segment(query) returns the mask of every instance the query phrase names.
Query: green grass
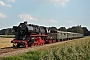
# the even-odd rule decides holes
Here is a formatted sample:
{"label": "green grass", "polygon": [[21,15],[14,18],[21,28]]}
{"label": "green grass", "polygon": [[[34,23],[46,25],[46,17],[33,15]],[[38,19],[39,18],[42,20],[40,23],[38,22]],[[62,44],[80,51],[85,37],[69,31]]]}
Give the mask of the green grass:
{"label": "green grass", "polygon": [[16,36],[14,35],[0,35],[1,38],[14,38]]}
{"label": "green grass", "polygon": [[76,39],[69,42],[58,44],[60,45],[56,45],[49,47],[48,47],[41,49],[33,51],[29,51],[29,52],[19,56],[12,56],[8,57],[4,57],[0,60],[90,60],[90,36],[86,37],[80,39]]}
{"label": "green grass", "polygon": [[23,56],[17,56],[19,55],[15,56],[5,57],[0,59],[1,60],[39,60],[39,56],[40,52],[36,51],[29,51],[29,52],[22,55]]}

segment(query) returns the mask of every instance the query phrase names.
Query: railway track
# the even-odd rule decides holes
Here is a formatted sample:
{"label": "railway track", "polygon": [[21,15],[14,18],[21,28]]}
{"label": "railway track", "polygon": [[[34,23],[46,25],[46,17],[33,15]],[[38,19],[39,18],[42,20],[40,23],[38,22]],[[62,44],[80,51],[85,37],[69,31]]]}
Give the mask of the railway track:
{"label": "railway track", "polygon": [[58,42],[50,44],[45,44],[41,46],[36,46],[25,48],[13,48],[11,47],[3,49],[0,50],[0,57],[3,57],[16,55],[21,55],[21,54],[29,51],[32,50],[44,49],[53,45],[58,45],[58,44],[70,42],[71,40],[68,41]]}
{"label": "railway track", "polygon": [[0,51],[0,55],[4,53],[6,53],[14,51],[21,50],[25,48],[15,48],[9,47],[7,48],[1,49]]}

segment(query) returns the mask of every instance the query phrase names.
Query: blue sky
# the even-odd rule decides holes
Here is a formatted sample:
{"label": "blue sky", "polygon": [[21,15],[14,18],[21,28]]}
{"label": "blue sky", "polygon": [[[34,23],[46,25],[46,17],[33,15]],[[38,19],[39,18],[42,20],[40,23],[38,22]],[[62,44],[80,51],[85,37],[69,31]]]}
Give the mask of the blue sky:
{"label": "blue sky", "polygon": [[80,25],[86,27],[90,30],[90,0],[0,0],[0,29],[13,27],[15,25],[19,25],[20,22],[28,21],[26,22],[39,25],[48,26],[54,26],[58,28],[60,27],[64,27],[68,28],[74,26]]}

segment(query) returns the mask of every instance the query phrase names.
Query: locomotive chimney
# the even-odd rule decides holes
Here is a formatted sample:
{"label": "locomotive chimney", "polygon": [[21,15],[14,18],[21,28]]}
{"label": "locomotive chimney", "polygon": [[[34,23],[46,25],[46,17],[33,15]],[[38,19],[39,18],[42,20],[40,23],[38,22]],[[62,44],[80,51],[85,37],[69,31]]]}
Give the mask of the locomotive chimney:
{"label": "locomotive chimney", "polygon": [[27,21],[24,21],[24,24],[27,25]]}

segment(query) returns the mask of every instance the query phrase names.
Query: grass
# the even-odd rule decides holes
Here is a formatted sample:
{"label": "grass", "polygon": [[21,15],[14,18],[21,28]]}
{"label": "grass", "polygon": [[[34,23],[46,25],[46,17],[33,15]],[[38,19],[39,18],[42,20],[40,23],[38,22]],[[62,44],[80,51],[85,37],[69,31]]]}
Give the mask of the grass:
{"label": "grass", "polygon": [[0,35],[1,38],[14,38],[16,36],[14,35]]}
{"label": "grass", "polygon": [[4,57],[0,60],[90,60],[90,36],[86,37],[80,39],[76,39],[69,42],[58,44],[60,45],[56,45],[49,47],[48,47],[41,49],[33,51],[29,51],[28,53],[24,53],[23,55],[12,56],[8,57]]}
{"label": "grass", "polygon": [[15,36],[13,35],[0,35],[0,50],[2,48],[11,47],[12,46],[11,41],[11,39],[12,41]]}
{"label": "grass", "polygon": [[27,53],[26,53],[21,56],[17,56],[19,55],[16,56],[6,57],[0,59],[1,60],[39,60],[39,56],[40,52],[36,51],[31,51]]}
{"label": "grass", "polygon": [[14,39],[12,38],[0,38],[0,49],[3,48],[7,47],[11,47],[12,46],[11,41],[12,40]]}

